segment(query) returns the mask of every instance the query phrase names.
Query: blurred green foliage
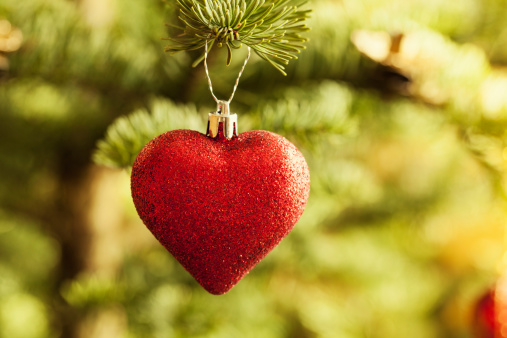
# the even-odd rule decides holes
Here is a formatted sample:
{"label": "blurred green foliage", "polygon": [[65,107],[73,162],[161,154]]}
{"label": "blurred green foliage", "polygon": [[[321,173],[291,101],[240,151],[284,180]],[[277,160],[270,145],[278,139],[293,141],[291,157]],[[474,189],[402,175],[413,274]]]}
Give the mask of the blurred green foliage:
{"label": "blurred green foliage", "polygon": [[[503,267],[505,212],[507,97],[506,0],[468,0],[457,3],[434,0],[316,0],[305,6],[313,9],[307,50],[288,66],[286,78],[256,56],[249,60],[231,108],[239,114],[239,130],[267,129],[287,137],[305,154],[312,176],[311,194],[306,211],[292,233],[228,294],[218,297],[207,294],[150,235],[136,216],[130,197],[127,171],[110,171],[91,162],[127,169],[145,142],[166,130],[182,128],[204,131],[207,113],[215,110],[202,67],[190,67],[199,52],[169,56],[163,52],[164,23],[176,20],[174,11],[158,0],[124,1],[4,0],[0,5],[0,19],[6,19],[24,35],[20,50],[0,52],[0,325],[0,337],[474,337],[474,307],[479,296],[494,284]],[[240,49],[229,67],[224,66],[227,50],[216,48],[209,57],[211,75],[217,97],[228,97],[246,52]],[[400,50],[391,48],[401,33]]]}

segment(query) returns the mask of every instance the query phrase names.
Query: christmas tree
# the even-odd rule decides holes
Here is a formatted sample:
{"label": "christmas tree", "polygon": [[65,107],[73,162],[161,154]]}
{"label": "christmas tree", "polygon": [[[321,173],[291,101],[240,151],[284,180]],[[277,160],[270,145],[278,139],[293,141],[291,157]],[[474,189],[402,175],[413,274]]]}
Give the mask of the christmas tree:
{"label": "christmas tree", "polygon": [[[238,115],[240,131],[269,130],[288,138],[304,155],[311,171],[310,197],[304,213],[294,230],[233,289],[221,297],[208,294],[151,235],[136,214],[130,194],[129,172],[136,155],[150,139],[168,130],[189,129],[205,132],[208,112],[216,110],[202,63],[191,65],[202,56],[203,48],[171,54],[164,52],[175,25],[182,25],[176,5],[155,0],[2,1],[0,9],[0,336],[14,337],[485,337],[478,301],[496,284],[505,268],[504,255],[507,101],[506,0],[468,0],[459,2],[383,0],[353,1],[316,0],[300,7],[309,12],[306,48],[281,71],[254,52],[245,68],[230,108]],[[228,97],[248,52],[245,47],[233,50],[228,67],[228,47],[213,46],[207,61],[216,97]]]}

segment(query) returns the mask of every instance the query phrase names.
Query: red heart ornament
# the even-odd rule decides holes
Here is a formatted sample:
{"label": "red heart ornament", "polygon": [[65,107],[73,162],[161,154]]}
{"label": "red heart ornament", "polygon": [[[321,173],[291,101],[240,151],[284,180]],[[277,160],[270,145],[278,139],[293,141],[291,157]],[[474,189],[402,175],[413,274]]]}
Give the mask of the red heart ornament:
{"label": "red heart ornament", "polygon": [[292,229],[302,214],[308,198],[310,187],[310,175],[305,159],[295,146],[283,137],[267,131],[249,131],[229,140],[221,136],[212,138],[195,131],[185,130],[173,130],[165,133],[151,140],[138,155],[133,166],[131,177],[132,197],[139,216],[147,227],[159,241],[206,290],[213,294],[225,294],[275,247]]}

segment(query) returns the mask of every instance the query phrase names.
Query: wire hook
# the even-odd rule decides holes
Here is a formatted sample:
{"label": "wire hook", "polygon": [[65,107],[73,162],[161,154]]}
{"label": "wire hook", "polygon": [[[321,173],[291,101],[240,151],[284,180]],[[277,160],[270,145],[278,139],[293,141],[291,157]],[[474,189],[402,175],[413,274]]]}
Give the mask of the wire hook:
{"label": "wire hook", "polygon": [[[240,71],[237,78],[231,95],[228,101],[226,101],[229,105],[232,100],[234,96],[238,86],[240,78],[242,75],[251,54],[251,50],[250,46],[247,46],[248,50],[248,54]],[[218,104],[220,100],[219,101],[215,95],[214,96],[213,90],[211,78],[210,78],[207,64],[208,48],[208,40],[206,40],[205,45],[205,49],[204,62],[205,70],[208,81],[210,91],[212,96],[217,103]]]}

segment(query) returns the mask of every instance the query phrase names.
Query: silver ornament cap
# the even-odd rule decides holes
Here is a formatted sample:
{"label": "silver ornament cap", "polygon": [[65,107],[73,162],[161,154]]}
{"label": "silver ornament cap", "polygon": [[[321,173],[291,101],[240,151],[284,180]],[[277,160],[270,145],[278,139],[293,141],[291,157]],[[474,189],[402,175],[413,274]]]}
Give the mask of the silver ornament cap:
{"label": "silver ornament cap", "polygon": [[217,111],[209,113],[208,118],[208,122],[206,135],[215,138],[219,135],[219,129],[221,126],[223,135],[226,139],[230,139],[238,135],[237,118],[237,114],[231,114],[228,101],[217,100]]}

